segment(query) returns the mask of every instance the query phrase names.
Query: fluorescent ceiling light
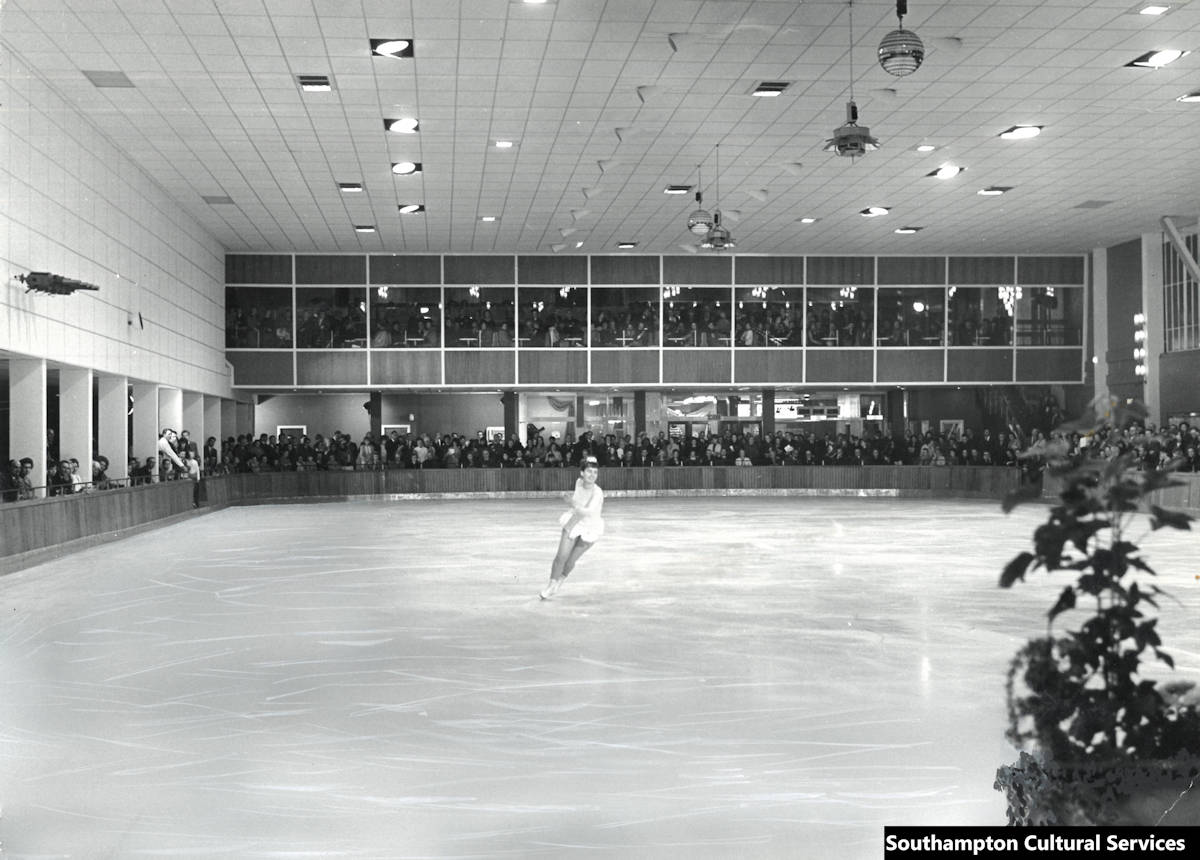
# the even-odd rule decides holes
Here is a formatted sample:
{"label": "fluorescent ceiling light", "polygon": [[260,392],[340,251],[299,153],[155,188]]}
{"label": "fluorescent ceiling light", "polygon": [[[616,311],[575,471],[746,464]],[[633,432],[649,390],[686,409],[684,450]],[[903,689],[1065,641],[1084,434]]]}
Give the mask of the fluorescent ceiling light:
{"label": "fluorescent ceiling light", "polygon": [[925,175],[931,177],[945,180],[951,179],[959,175],[965,168],[950,164],[946,164],[931,172]]}
{"label": "fluorescent ceiling light", "polygon": [[1170,7],[1163,5],[1146,5],[1138,10],[1138,13],[1142,15],[1153,16],[1158,16],[1166,13]]}
{"label": "fluorescent ceiling light", "polygon": [[1200,102],[1200,90],[1193,91],[1177,98],[1176,101],[1187,103],[1195,103]]}
{"label": "fluorescent ceiling light", "polygon": [[889,214],[890,209],[886,207],[876,206],[871,206],[861,211],[860,214],[865,217],[876,217]]}
{"label": "fluorescent ceiling light", "polygon": [[325,75],[310,75],[302,74],[296,76],[300,87],[303,92],[330,92],[332,89],[331,79]]}
{"label": "fluorescent ceiling light", "polygon": [[510,140],[496,140],[494,143],[495,148],[502,149],[514,148],[514,142]]}
{"label": "fluorescent ceiling light", "polygon": [[413,58],[413,44],[411,39],[371,39],[370,44],[372,54],[394,58]]}
{"label": "fluorescent ceiling light", "polygon": [[894,229],[895,234],[907,235],[914,234],[922,229],[923,227],[905,226]]}
{"label": "fluorescent ceiling light", "polygon": [[400,214],[411,214],[422,213],[426,210],[423,204],[400,204],[398,207]]}
{"label": "fluorescent ceiling light", "polygon": [[1128,67],[1161,68],[1188,54],[1189,52],[1177,49],[1163,49],[1149,52],[1140,56],[1127,64]]}
{"label": "fluorescent ceiling light", "polygon": [[998,186],[989,186],[978,191],[977,194],[981,196],[998,196],[1007,192],[1012,187]]}
{"label": "fluorescent ceiling light", "polygon": [[803,217],[799,219],[799,223],[806,224],[811,224],[816,223],[818,219],[811,217]]}
{"label": "fluorescent ceiling light", "polygon": [[497,216],[491,215],[480,216],[480,221],[484,223],[493,223],[498,220]]}
{"label": "fluorescent ceiling light", "polygon": [[664,189],[664,193],[669,194],[674,194],[679,195],[688,193],[692,190],[693,186],[689,185],[669,185]]}
{"label": "fluorescent ceiling light", "polygon": [[1001,139],[1010,140],[1019,140],[1030,139],[1040,135],[1043,127],[1034,125],[1019,125],[1011,127],[998,135]]}
{"label": "fluorescent ceiling light", "polygon": [[923,153],[931,152],[936,150],[936,146],[931,144],[921,144],[916,147],[916,151]]}
{"label": "fluorescent ceiling light", "polygon": [[396,119],[385,119],[384,122],[385,129],[394,133],[409,134],[416,133],[419,128],[419,121],[415,118],[408,117]]}
{"label": "fluorescent ceiling light", "polygon": [[413,175],[422,171],[421,163],[407,162],[392,163],[391,169],[394,174],[399,175]]}
{"label": "fluorescent ceiling light", "polygon": [[354,230],[359,233],[375,233],[376,229],[374,225],[355,225]]}
{"label": "fluorescent ceiling light", "polygon": [[346,182],[344,183],[338,183],[339,190],[343,193],[361,193],[364,189],[362,183]]}
{"label": "fluorescent ceiling light", "polygon": [[580,240],[575,243],[575,248],[580,248],[584,245],[584,241]]}
{"label": "fluorescent ceiling light", "polygon": [[617,247],[620,249],[632,249],[637,247],[637,242],[626,241],[624,242],[618,242]]}

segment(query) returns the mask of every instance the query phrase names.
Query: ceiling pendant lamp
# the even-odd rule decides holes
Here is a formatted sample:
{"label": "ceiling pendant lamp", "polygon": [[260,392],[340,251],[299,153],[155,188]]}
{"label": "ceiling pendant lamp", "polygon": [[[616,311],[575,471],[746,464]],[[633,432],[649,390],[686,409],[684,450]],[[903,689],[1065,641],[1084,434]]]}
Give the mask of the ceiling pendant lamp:
{"label": "ceiling pendant lamp", "polygon": [[697,190],[695,196],[697,207],[689,216],[687,224],[689,232],[698,236],[704,236],[715,226],[714,216],[702,207],[702,175],[698,164],[698,173]]}
{"label": "ceiling pendant lamp", "polygon": [[719,206],[719,143],[716,147],[716,168],[717,172],[716,187],[717,205],[713,213],[713,223],[711,227],[706,233],[700,245],[702,249],[719,251],[733,249],[736,245],[729,231],[721,225],[721,214]]}
{"label": "ceiling pendant lamp", "polygon": [[849,11],[850,51],[850,98],[847,104],[846,123],[835,130],[833,137],[825,141],[823,149],[852,159],[879,148],[880,142],[870,135],[869,128],[857,124],[858,110],[853,94],[854,73],[853,68],[853,19],[852,14],[853,4],[852,0],[848,3]]}
{"label": "ceiling pendant lamp", "polygon": [[925,53],[923,42],[914,32],[903,29],[903,18],[907,11],[907,0],[897,0],[896,8],[899,28],[888,33],[880,43],[878,50],[878,62],[885,71],[894,76],[903,77],[913,73],[921,66]]}

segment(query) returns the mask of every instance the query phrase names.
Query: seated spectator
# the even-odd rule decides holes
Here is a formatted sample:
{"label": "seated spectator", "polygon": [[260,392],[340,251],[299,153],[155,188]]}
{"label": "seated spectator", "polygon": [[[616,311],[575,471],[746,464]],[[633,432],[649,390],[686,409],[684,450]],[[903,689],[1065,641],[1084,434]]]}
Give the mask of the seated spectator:
{"label": "seated spectator", "polygon": [[54,470],[50,472],[47,478],[48,495],[52,497],[72,494],[75,492],[74,479],[71,470],[71,464],[69,460],[60,460]]}
{"label": "seated spectator", "polygon": [[92,487],[96,490],[108,490],[114,486],[107,475],[107,470],[110,465],[108,458],[102,455],[97,455],[92,464]]}
{"label": "seated spectator", "polygon": [[80,473],[80,465],[78,459],[74,458],[70,458],[70,468],[73,480],[73,492],[78,493],[87,492],[92,489],[89,479]]}

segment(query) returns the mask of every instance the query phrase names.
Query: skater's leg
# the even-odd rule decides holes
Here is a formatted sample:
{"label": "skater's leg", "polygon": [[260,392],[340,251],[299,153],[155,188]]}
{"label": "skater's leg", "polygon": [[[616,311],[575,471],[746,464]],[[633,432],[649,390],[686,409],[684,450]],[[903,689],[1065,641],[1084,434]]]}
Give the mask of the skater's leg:
{"label": "skater's leg", "polygon": [[570,574],[579,559],[593,544],[576,538],[574,545],[570,550],[569,554],[564,564],[562,575],[563,579]]}
{"label": "skater's leg", "polygon": [[546,588],[539,594],[543,599],[547,599],[557,591],[565,575],[564,570],[574,548],[575,541],[563,530],[560,535],[560,542],[554,559],[552,563],[550,581]]}

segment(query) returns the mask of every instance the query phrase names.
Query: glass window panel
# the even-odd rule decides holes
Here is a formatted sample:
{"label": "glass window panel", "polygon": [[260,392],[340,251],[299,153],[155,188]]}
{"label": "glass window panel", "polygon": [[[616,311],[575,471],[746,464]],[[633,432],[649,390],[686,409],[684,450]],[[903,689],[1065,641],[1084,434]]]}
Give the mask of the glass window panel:
{"label": "glass window panel", "polygon": [[874,328],[874,304],[876,289],[869,287],[844,286],[840,287],[809,287],[805,293],[804,342],[809,346],[871,346]]}
{"label": "glass window panel", "polygon": [[1016,328],[1018,345],[1079,345],[1082,341],[1083,302],[1084,292],[1082,288],[1048,286],[1044,287],[1016,287]]}
{"label": "glass window panel", "polygon": [[890,347],[939,346],[944,344],[945,306],[946,289],[941,287],[922,287],[906,288],[880,287],[879,291],[878,330],[877,337],[880,346]]}
{"label": "glass window panel", "polygon": [[510,286],[445,287],[445,346],[450,347],[488,347],[503,348],[513,346],[516,323],[514,308],[514,288]]}
{"label": "glass window panel", "polygon": [[292,348],[294,336],[291,287],[279,288],[249,287],[227,287],[226,292],[226,348]]}
{"label": "glass window panel", "polygon": [[735,334],[734,341],[737,346],[802,346],[804,342],[804,312],[803,289],[799,287],[758,286],[754,287],[738,287],[735,291],[734,328]]}
{"label": "glass window panel", "polygon": [[297,315],[296,346],[305,349],[363,347],[367,345],[366,288],[302,287],[296,289]]}
{"label": "glass window panel", "polygon": [[591,345],[597,347],[634,347],[657,346],[659,335],[659,289],[655,287],[593,287],[591,291]]}
{"label": "glass window panel", "polygon": [[1006,288],[950,286],[949,291],[949,310],[948,319],[950,346],[1011,346],[1013,323],[1012,315],[1005,303]]}
{"label": "glass window panel", "polygon": [[439,346],[442,328],[441,289],[435,286],[415,287],[380,286],[369,291],[370,300],[371,347],[376,348],[426,348]]}
{"label": "glass window panel", "polygon": [[520,346],[528,348],[548,348],[581,347],[587,345],[587,288],[583,286],[565,285],[557,287],[520,287],[518,291],[517,329]]}
{"label": "glass window panel", "polygon": [[664,328],[665,345],[671,347],[729,347],[732,335],[732,324],[730,303],[731,291],[729,287],[690,287],[672,286],[663,288],[664,304]]}

